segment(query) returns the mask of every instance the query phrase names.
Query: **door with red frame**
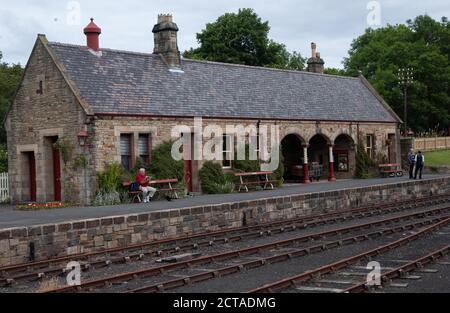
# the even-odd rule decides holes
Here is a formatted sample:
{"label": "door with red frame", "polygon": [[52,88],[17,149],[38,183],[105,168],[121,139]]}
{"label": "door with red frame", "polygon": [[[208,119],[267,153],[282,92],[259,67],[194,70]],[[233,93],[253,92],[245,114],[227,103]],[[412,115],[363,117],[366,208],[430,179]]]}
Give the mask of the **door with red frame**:
{"label": "door with red frame", "polygon": [[189,193],[193,192],[192,170],[193,150],[193,134],[189,133],[183,133],[183,137],[189,137],[185,140],[189,141],[183,145],[183,150],[184,170],[184,181],[187,187]]}
{"label": "door with red frame", "polygon": [[32,202],[36,202],[37,200],[37,194],[36,189],[37,191],[36,176],[36,165],[35,156],[34,152],[31,152],[27,153],[29,168],[29,173],[30,193],[30,201]]}
{"label": "door with red frame", "polygon": [[54,200],[56,201],[60,201],[62,200],[61,193],[61,170],[60,153],[58,149],[56,149],[52,144],[53,171],[53,175],[54,195]]}

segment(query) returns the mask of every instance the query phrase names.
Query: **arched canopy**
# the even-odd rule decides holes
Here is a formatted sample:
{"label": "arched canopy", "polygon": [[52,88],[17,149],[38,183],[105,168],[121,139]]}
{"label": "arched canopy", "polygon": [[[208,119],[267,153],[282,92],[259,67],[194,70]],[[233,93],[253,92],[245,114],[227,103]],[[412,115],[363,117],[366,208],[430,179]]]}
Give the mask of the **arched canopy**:
{"label": "arched canopy", "polygon": [[316,144],[320,144],[331,145],[332,142],[331,141],[326,135],[322,134],[315,134],[314,136],[310,138],[309,143],[311,145]]}
{"label": "arched canopy", "polygon": [[355,143],[353,139],[350,135],[346,134],[342,133],[344,134],[341,134],[335,138],[334,143],[335,146],[347,146],[352,147],[356,144]]}

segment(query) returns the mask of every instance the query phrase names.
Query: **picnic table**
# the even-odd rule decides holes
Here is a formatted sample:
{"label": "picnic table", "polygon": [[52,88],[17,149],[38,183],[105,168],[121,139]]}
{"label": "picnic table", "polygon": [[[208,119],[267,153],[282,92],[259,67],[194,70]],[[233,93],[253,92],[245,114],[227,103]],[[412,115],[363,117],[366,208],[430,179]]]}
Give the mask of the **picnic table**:
{"label": "picnic table", "polygon": [[402,177],[403,175],[403,171],[400,164],[381,164],[379,165],[380,175],[383,177]]}
{"label": "picnic table", "polygon": [[239,177],[239,186],[238,193],[244,188],[249,193],[249,186],[261,186],[265,189],[274,189],[273,183],[277,181],[273,180],[270,180],[268,176],[274,173],[270,171],[262,171],[260,172],[254,172],[234,173],[235,177]]}
{"label": "picnic table", "polygon": [[[174,178],[176,179],[172,179],[150,180],[149,185],[154,187],[157,189],[156,193],[166,193],[172,195],[175,199],[179,199],[179,197],[177,191],[181,191],[183,189],[181,188],[176,188],[172,185],[178,183],[178,179]],[[138,190],[139,191],[133,191],[129,190],[129,192],[128,193],[131,199],[131,203],[135,202],[137,199],[139,202],[143,202],[142,201],[141,197],[142,191]],[[123,183],[123,187],[130,189],[130,188],[132,184],[132,182],[128,181]]]}

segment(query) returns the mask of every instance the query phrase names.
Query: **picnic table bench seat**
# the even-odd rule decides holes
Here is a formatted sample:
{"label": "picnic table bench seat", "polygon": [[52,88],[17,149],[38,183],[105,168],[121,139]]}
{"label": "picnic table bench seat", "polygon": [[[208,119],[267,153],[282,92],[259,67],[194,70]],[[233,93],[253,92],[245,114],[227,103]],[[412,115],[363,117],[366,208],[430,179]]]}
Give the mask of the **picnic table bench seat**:
{"label": "picnic table bench seat", "polygon": [[380,164],[379,167],[380,175],[383,177],[402,177],[403,175],[403,171],[400,164],[392,163],[394,164]]}
{"label": "picnic table bench seat", "polygon": [[[183,188],[179,188],[173,187],[172,183],[173,184],[177,184],[178,183],[178,179],[163,179],[159,180],[152,180],[149,182],[149,186],[155,186],[157,190],[156,189],[156,193],[167,193],[172,195],[175,199],[179,199],[179,197],[177,191],[179,191],[183,190]],[[134,191],[128,190],[128,194],[131,199],[131,203],[134,203],[137,199],[139,202],[143,202],[142,201],[141,197],[142,191],[138,190],[139,191]],[[132,183],[131,181],[127,181],[122,184],[124,188],[130,188]],[[156,187],[161,186],[161,189]]]}
{"label": "picnic table bench seat", "polygon": [[263,189],[275,189],[273,184],[277,182],[276,180],[270,180],[268,176],[274,173],[270,171],[263,171],[261,172],[249,172],[235,173],[234,176],[239,178],[239,184],[238,193],[243,189],[247,192],[249,192],[249,186],[254,186],[252,185],[258,186],[258,185],[263,187]]}

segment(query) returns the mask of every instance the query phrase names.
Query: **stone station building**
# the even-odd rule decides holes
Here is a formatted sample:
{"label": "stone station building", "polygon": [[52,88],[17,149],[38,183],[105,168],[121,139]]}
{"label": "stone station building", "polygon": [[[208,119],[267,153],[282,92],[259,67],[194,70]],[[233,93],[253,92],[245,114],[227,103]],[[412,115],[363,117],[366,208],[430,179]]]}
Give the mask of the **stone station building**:
{"label": "stone station building", "polygon": [[[323,165],[325,178],[332,180],[350,177],[354,174],[356,143],[362,141],[372,158],[382,155],[391,162],[400,163],[399,130],[400,119],[362,76],[354,78],[327,75],[323,74],[324,62],[316,51],[316,45],[312,43],[312,55],[308,62],[308,71],[293,71],[184,59],[180,57],[177,42],[178,28],[170,15],[160,15],[154,30],[154,53],[140,53],[100,48],[101,29],[92,21],[84,30],[87,40],[86,46],[49,42],[45,35],[38,35],[13,104],[8,113],[5,123],[8,136],[8,149],[11,196],[13,202],[36,201],[73,201],[84,204],[90,203],[96,188],[96,173],[102,170],[107,162],[120,162],[127,168],[133,167],[137,156],[149,163],[152,147],[171,139],[171,130],[178,125],[193,125],[194,117],[202,117],[204,126],[234,124],[265,126],[279,125],[286,176],[288,180],[308,182],[307,163],[316,162]],[[185,177],[189,191],[200,191],[198,173],[203,161],[185,160]],[[63,148],[55,148],[55,142],[64,142]],[[232,163],[224,161],[224,168],[232,168]]]}

